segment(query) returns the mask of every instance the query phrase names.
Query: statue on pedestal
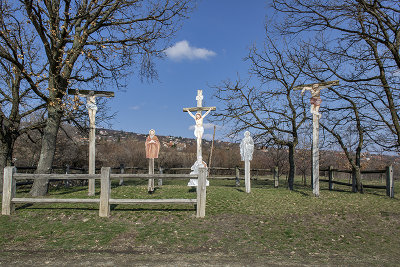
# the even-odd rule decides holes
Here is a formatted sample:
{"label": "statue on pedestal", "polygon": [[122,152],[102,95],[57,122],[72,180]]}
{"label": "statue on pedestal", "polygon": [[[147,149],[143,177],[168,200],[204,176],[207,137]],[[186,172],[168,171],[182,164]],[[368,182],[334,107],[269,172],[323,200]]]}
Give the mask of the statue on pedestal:
{"label": "statue on pedestal", "polygon": [[254,147],[254,142],[251,136],[249,131],[246,131],[244,134],[245,137],[242,140],[240,145],[240,149],[241,159],[243,161],[247,161],[245,160],[251,161],[253,157]]}

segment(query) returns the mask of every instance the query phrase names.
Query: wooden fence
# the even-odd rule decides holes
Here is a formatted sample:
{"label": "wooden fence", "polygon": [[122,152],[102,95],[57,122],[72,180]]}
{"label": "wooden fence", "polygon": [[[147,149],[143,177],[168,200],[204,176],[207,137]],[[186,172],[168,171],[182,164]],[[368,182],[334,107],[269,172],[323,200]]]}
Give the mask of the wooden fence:
{"label": "wooden fence", "polygon": [[[386,185],[374,185],[362,184],[363,188],[386,189],[386,195],[394,199],[394,187],[393,170],[393,166],[387,166],[385,170],[365,170],[361,171],[361,174],[386,174]],[[334,184],[342,185],[347,186],[351,186],[354,193],[356,189],[356,182],[354,176],[352,179],[352,183],[349,183],[337,181],[334,180],[334,173],[337,172],[353,174],[351,170],[343,170],[335,169],[331,166],[327,169],[322,169],[319,171],[328,171],[328,179],[320,179],[321,182],[329,182],[329,190],[334,190]]]}
{"label": "wooden fence", "polygon": [[[95,204],[99,203],[99,217],[110,217],[110,205],[115,204],[191,204],[196,205],[196,216],[200,218],[205,217],[206,193],[206,176],[207,172],[206,168],[199,168],[199,175],[179,174],[111,174],[111,167],[103,167],[100,174],[36,174],[16,173],[16,167],[6,167],[4,170],[2,209],[2,215],[9,215],[15,211],[15,204],[20,203],[91,203]],[[197,199],[111,199],[111,179],[152,179],[156,178],[165,179],[185,179],[198,177],[197,195]],[[22,179],[46,179],[69,180],[75,180],[100,179],[101,189],[100,198],[82,199],[41,198],[16,198],[16,181]]]}
{"label": "wooden fence", "polygon": [[[213,179],[236,180],[236,184],[239,185],[240,181],[244,179],[244,168],[236,167],[231,168],[221,167],[213,167],[208,169],[208,179]],[[254,180],[265,178],[265,175],[271,175],[274,182],[274,186],[276,189],[279,185],[279,171],[278,167],[275,167],[271,169],[251,169],[251,179]],[[149,168],[133,167],[128,167],[121,163],[119,167],[112,167],[111,170],[114,173],[125,174],[130,173],[147,173]],[[73,173],[87,173],[88,169],[72,167],[68,166],[62,167],[53,166],[51,172],[54,173],[62,173],[66,174]],[[159,167],[159,173],[161,174],[165,173],[174,174],[183,174],[191,172],[191,168],[184,167],[176,168],[167,168]],[[34,172],[37,167],[29,167],[17,166],[18,172]],[[21,185],[31,184],[33,182],[27,181],[18,182],[16,186]],[[158,185],[161,186],[162,184],[162,178],[159,178]],[[122,185],[124,178],[121,178],[119,184]],[[98,172],[102,169],[98,168],[97,167],[96,171]],[[69,182],[66,178],[65,181]],[[114,178],[114,174],[110,174],[113,176]]]}

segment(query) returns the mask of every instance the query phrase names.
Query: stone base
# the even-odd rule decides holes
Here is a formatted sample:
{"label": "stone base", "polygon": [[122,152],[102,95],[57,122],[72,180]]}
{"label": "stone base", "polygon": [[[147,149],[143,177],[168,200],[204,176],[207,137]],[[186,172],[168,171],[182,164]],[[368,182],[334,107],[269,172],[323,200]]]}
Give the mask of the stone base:
{"label": "stone base", "polygon": [[[198,169],[200,166],[203,167],[207,168],[207,164],[204,161],[200,160],[201,161],[196,161],[191,168],[191,170],[192,170],[190,174],[192,175],[195,174],[197,175],[198,173]],[[198,185],[198,179],[190,179],[188,186],[195,187],[199,186]],[[209,182],[210,181],[206,180],[206,186],[209,186]]]}
{"label": "stone base", "polygon": [[[198,186],[198,179],[190,179],[190,181],[189,181],[187,186],[196,187]],[[206,180],[206,186],[209,186],[209,182],[210,181]]]}

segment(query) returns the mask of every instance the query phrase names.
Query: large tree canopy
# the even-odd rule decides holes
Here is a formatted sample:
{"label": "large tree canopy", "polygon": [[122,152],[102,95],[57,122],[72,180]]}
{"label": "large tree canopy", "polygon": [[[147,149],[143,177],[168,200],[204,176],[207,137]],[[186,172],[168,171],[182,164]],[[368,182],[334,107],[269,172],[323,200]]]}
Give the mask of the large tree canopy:
{"label": "large tree canopy", "polygon": [[379,1],[375,0],[341,0],[335,1],[321,0],[274,0],[272,4],[275,9],[283,18],[279,23],[279,33],[288,36],[302,38],[304,42],[308,42],[314,49],[314,70],[336,76],[344,83],[352,83],[353,92],[350,97],[355,99],[363,105],[369,105],[368,114],[363,114],[369,119],[369,124],[380,131],[373,131],[371,136],[378,144],[387,148],[395,148],[400,146],[400,124],[398,111],[399,101],[400,77],[395,76],[400,68],[400,2],[392,0]]}
{"label": "large tree canopy", "polygon": [[[169,39],[177,29],[182,18],[186,16],[192,7],[192,1],[188,0],[169,1],[135,0],[131,1],[115,0],[92,1],[86,0],[46,0],[42,1],[26,0],[5,3],[16,12],[13,16],[25,22],[20,27],[25,31],[32,32],[40,46],[40,53],[43,57],[43,63],[46,67],[46,73],[42,75],[48,84],[40,89],[32,78],[32,73],[22,65],[7,51],[0,48],[0,57],[16,65],[20,70],[24,77],[34,88],[35,93],[47,104],[47,122],[43,132],[42,147],[37,172],[42,173],[50,171],[55,151],[55,142],[61,119],[65,114],[66,107],[65,96],[68,88],[77,86],[81,83],[91,82],[92,86],[103,87],[109,82],[117,86],[121,85],[124,76],[133,71],[133,66],[138,67],[141,75],[147,77],[152,77],[156,74],[152,58],[161,56],[168,43]],[[32,190],[32,195],[44,195],[47,191],[47,181],[36,180]],[[0,37],[7,40],[3,33]],[[22,52],[19,57],[25,57]]]}

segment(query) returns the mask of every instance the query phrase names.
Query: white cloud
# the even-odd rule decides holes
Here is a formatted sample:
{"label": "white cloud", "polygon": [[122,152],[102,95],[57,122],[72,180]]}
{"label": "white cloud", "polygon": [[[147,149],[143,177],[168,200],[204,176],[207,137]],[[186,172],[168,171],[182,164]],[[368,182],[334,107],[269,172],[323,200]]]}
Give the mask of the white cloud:
{"label": "white cloud", "polygon": [[203,125],[204,129],[213,129],[215,124],[211,123],[204,123]]}
{"label": "white cloud", "polygon": [[175,46],[170,47],[165,50],[166,55],[173,60],[180,61],[178,60],[187,59],[191,60],[198,59],[207,59],[216,55],[215,51],[208,50],[204,48],[198,48],[190,46],[189,42],[185,40],[182,41],[178,42],[174,45]]}
{"label": "white cloud", "polygon": [[129,107],[130,110],[139,110],[140,108],[140,106],[138,105],[134,106]]}

